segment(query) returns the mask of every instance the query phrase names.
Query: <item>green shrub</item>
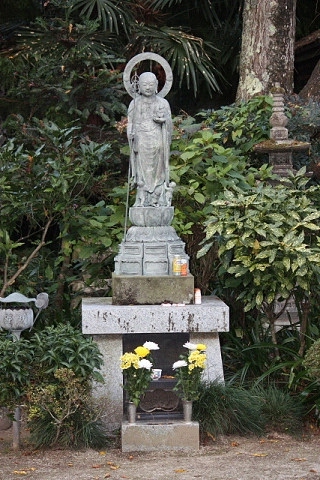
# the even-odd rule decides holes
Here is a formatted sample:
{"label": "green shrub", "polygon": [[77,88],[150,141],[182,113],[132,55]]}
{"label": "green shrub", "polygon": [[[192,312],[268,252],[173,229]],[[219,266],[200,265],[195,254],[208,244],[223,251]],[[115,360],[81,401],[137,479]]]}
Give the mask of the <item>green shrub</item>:
{"label": "green shrub", "polygon": [[306,354],[303,363],[304,367],[307,369],[309,377],[316,379],[316,380],[320,380],[320,339],[316,341],[315,341],[309,349]]}
{"label": "green shrub", "polygon": [[275,430],[278,432],[284,432],[293,433],[298,431],[301,429],[304,416],[306,412],[302,397],[297,395],[293,395],[286,391],[275,387],[276,386],[269,386],[265,388],[260,387],[253,389],[252,393],[261,399],[261,415],[264,419],[267,430]]}
{"label": "green shrub", "polygon": [[247,390],[217,383],[213,382],[202,384],[198,401],[194,402],[194,418],[199,421],[202,433],[209,433],[213,435],[237,433],[238,434],[246,434],[250,433],[259,434],[263,432],[264,425],[264,421],[261,415],[261,403],[260,398]]}
{"label": "green shrub", "polygon": [[30,382],[31,372],[30,365],[32,364],[34,356],[34,352],[28,341],[23,339],[15,342],[11,339],[9,335],[1,332],[0,335],[0,392],[0,404],[5,406],[12,410],[20,403]]}
{"label": "green shrub", "polygon": [[261,434],[266,431],[275,430],[279,432],[295,432],[301,428],[306,409],[304,405],[302,396],[292,395],[286,391],[270,386],[265,388],[261,386],[248,389],[236,387],[229,384],[225,385],[216,382],[202,383],[199,400],[194,403],[194,418],[199,421],[201,430],[203,434],[219,435],[224,434]]}
{"label": "green shrub", "polygon": [[77,377],[71,369],[61,367],[54,372],[55,384],[51,378],[50,383],[30,386],[27,393],[29,426],[31,435],[31,441],[37,447],[54,445],[58,443],[63,446],[86,447],[102,446],[106,441],[106,437],[102,423],[98,419],[98,410],[91,397],[90,386],[87,381]]}
{"label": "green shrub", "polygon": [[12,341],[4,334],[0,335],[0,353],[1,357],[0,372],[0,403],[12,409],[17,405],[25,405],[28,424],[30,429],[31,439],[37,447],[42,446],[60,445],[65,446],[99,446],[106,443],[107,436],[99,417],[99,407],[95,405],[91,395],[92,380],[103,381],[99,371],[102,361],[102,357],[96,344],[90,339],[83,336],[80,331],[67,324],[61,324],[56,327],[48,327],[26,339]]}
{"label": "green shrub", "polygon": [[270,125],[269,121],[272,111],[273,99],[269,96],[258,96],[251,99],[247,102],[243,102],[222,107],[221,109],[200,114],[204,117],[207,125],[214,129],[215,132],[219,132],[222,144],[228,147],[239,149],[244,154],[251,154],[254,145],[270,137],[269,136]]}
{"label": "green shrub", "polygon": [[[83,408],[73,414],[69,422],[66,423],[60,433],[58,440],[58,444],[63,447],[84,448],[100,448],[109,444],[110,439],[106,434],[105,427],[101,421],[95,419],[92,415],[92,410]],[[52,421],[50,414],[47,414],[40,418],[30,420],[28,424],[30,431],[30,440],[35,448],[50,446],[55,445],[57,430]]]}

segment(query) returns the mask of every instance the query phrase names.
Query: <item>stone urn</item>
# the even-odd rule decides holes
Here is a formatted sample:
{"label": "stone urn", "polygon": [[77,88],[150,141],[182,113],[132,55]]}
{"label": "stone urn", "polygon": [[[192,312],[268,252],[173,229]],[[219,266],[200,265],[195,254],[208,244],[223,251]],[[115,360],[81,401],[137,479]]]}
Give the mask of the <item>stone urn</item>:
{"label": "stone urn", "polygon": [[12,332],[19,339],[22,331],[29,328],[32,328],[34,321],[34,313],[32,308],[2,308],[0,311],[0,327],[5,330]]}
{"label": "stone urn", "polygon": [[[0,309],[0,328],[12,332],[15,337],[19,339],[22,331],[32,328],[41,310],[48,306],[48,294],[44,293],[39,293],[36,298],[29,298],[17,292],[11,294],[4,298],[0,298],[0,303],[4,304]],[[28,304],[34,301],[35,307],[39,309],[35,318],[34,317],[34,311]]]}

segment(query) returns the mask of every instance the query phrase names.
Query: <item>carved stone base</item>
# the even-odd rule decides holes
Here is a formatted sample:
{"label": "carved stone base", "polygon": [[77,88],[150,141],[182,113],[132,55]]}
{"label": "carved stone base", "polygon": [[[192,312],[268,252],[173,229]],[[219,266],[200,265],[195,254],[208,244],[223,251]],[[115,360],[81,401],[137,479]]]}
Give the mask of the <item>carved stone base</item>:
{"label": "carved stone base", "polygon": [[194,297],[194,278],[192,275],[182,276],[165,275],[161,276],[125,275],[120,275],[112,274],[112,290],[113,294],[112,301],[113,305],[161,305],[162,303],[181,304],[189,304],[193,303]]}
{"label": "carved stone base", "polygon": [[129,229],[125,240],[120,245],[119,253],[115,258],[115,274],[120,275],[136,275],[157,276],[172,275],[172,269],[173,259],[175,255],[179,255],[188,262],[189,257],[185,252],[185,244],[177,235],[173,227],[168,226],[148,227],[140,227],[134,226]]}
{"label": "carved stone base", "polygon": [[146,243],[169,242],[181,242],[175,230],[172,226],[157,226],[151,227],[131,226],[128,231],[126,235],[125,241],[120,245],[120,250],[123,243],[137,242],[138,243]]}
{"label": "carved stone base", "polygon": [[124,241],[120,244],[119,253],[115,258],[115,275],[158,276],[172,275],[172,269],[173,259],[175,255],[179,255],[188,262],[189,257],[185,252],[185,244],[178,236],[174,228],[170,225],[174,215],[174,208],[170,206],[163,206],[151,207],[131,207],[129,210],[129,215],[132,225],[127,232]]}
{"label": "carved stone base", "polygon": [[156,207],[131,207],[129,210],[129,217],[132,225],[146,227],[167,226],[171,225],[172,220],[174,215],[174,207],[163,207],[160,206]]}

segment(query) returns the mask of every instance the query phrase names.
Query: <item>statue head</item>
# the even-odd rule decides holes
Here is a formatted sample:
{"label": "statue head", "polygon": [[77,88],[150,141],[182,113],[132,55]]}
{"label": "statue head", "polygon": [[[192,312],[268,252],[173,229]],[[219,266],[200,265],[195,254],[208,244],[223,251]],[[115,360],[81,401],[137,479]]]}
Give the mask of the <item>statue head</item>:
{"label": "statue head", "polygon": [[140,94],[141,94],[145,96],[151,96],[157,93],[158,81],[155,75],[151,72],[143,72],[139,77],[139,86]]}

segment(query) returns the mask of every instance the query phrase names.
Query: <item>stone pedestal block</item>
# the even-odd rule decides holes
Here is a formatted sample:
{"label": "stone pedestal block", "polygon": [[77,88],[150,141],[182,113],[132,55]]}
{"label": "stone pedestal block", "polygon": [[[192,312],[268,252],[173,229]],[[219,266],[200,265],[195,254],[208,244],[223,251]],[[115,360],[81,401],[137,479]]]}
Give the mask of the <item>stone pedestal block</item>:
{"label": "stone pedestal block", "polygon": [[130,424],[127,422],[123,422],[121,431],[122,449],[123,452],[143,451],[190,451],[199,450],[199,426],[198,422],[185,423],[182,421],[177,421],[169,424],[160,422],[152,424],[141,421],[135,424]]}
{"label": "stone pedestal block", "polygon": [[[119,275],[129,275],[136,276],[140,275],[151,276],[155,276],[172,275],[172,269],[173,259],[175,255],[179,255],[188,263],[189,257],[185,251],[185,244],[178,236],[175,230],[172,226],[163,224],[164,222],[156,221],[150,226],[142,226],[148,218],[142,214],[150,213],[149,210],[154,213],[161,214],[162,209],[157,209],[156,208],[141,208],[131,209],[137,216],[142,215],[141,221],[129,228],[124,239],[119,246],[119,252],[115,259],[115,273]],[[171,207],[163,209],[163,212],[169,211],[170,215],[174,215]]]}
{"label": "stone pedestal block", "polygon": [[119,275],[113,274],[112,279],[112,286],[113,292],[112,303],[115,305],[159,305],[163,303],[180,303],[189,304],[193,303],[194,289],[194,277],[190,274],[185,277],[179,276],[157,276],[153,277],[147,276],[141,276]]}

